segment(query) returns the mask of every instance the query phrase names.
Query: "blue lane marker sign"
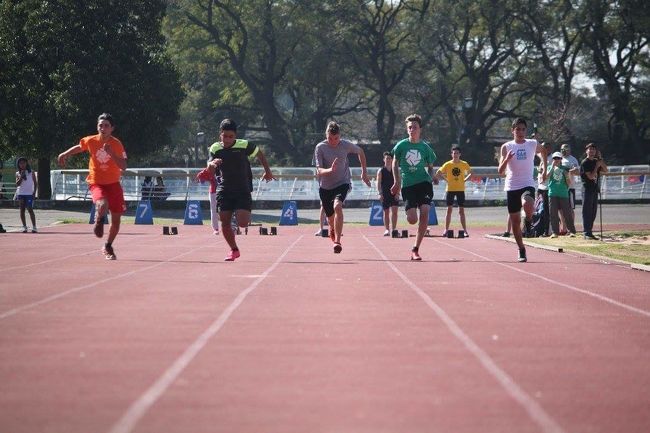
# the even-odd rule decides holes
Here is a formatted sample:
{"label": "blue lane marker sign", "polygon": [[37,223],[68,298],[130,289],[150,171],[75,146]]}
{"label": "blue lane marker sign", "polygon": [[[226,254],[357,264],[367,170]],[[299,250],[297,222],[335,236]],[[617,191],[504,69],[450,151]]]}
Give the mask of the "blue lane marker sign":
{"label": "blue lane marker sign", "polygon": [[151,201],[149,200],[141,200],[138,204],[136,211],[135,220],[135,224],[142,224],[153,225],[153,215]]}
{"label": "blue lane marker sign", "polygon": [[201,208],[199,200],[189,200],[187,203],[185,213],[184,221],[184,225],[203,225],[203,222]]}
{"label": "blue lane marker sign", "polygon": [[383,207],[379,201],[374,201],[370,209],[369,226],[384,226],[383,217]]}
{"label": "blue lane marker sign", "polygon": [[283,205],[282,213],[280,219],[279,226],[289,225],[298,225],[298,221],[297,202],[295,201],[285,201]]}
{"label": "blue lane marker sign", "polygon": [[435,204],[434,206],[433,202],[430,208],[429,213],[428,225],[438,225],[438,221],[436,212],[435,208]]}
{"label": "blue lane marker sign", "polygon": [[[91,206],[89,222],[89,224],[94,224],[95,222],[95,215],[96,207],[94,203]],[[107,219],[108,212],[106,213],[102,219],[102,223],[104,224],[108,224],[108,217]]]}

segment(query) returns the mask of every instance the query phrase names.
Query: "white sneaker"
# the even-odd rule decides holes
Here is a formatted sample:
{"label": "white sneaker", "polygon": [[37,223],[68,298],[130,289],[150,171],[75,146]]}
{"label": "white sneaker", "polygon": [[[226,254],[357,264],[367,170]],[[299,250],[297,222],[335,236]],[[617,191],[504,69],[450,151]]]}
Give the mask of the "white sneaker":
{"label": "white sneaker", "polygon": [[28,232],[28,228],[25,226],[23,226],[22,233],[26,233]]}
{"label": "white sneaker", "polygon": [[391,235],[391,234],[390,230],[385,230],[383,234],[383,236],[385,236],[386,237]]}
{"label": "white sneaker", "polygon": [[34,226],[31,230],[32,233],[38,233],[38,231],[36,227]]}

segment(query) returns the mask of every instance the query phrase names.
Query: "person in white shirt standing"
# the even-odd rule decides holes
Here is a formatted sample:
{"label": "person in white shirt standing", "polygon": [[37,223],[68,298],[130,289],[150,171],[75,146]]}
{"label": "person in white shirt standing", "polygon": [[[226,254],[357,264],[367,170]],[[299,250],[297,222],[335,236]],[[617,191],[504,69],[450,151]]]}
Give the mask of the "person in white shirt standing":
{"label": "person in white shirt standing", "polygon": [[23,226],[22,230],[23,234],[28,232],[26,221],[25,212],[26,208],[29,213],[32,224],[31,233],[37,233],[36,221],[35,214],[33,210],[33,202],[37,188],[37,180],[35,172],[33,172],[26,158],[21,156],[17,161],[16,184],[16,197],[20,205],[20,218]]}
{"label": "person in white shirt standing", "polygon": [[506,142],[501,146],[498,173],[506,176],[504,189],[507,194],[507,201],[508,211],[513,233],[519,249],[518,262],[527,262],[525,246],[522,239],[521,216],[522,207],[525,213],[525,219],[526,235],[530,233],[532,226],[532,217],[534,209],[535,183],[533,176],[535,155],[539,153],[542,164],[542,181],[546,180],[547,164],[547,152],[543,145],[534,139],[526,139],[527,124],[524,118],[516,118],[512,124],[513,140]]}

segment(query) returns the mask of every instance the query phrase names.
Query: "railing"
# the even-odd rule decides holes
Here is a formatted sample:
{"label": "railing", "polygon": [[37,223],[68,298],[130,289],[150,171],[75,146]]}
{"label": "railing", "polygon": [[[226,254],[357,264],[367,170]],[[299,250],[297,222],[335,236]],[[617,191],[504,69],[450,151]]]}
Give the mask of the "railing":
{"label": "railing", "polygon": [[[163,176],[166,192],[170,194],[165,200],[207,200],[208,184],[195,183],[193,179],[200,169],[186,168],[130,168],[123,173],[122,182],[126,200],[139,201],[143,195],[142,184],[145,176]],[[292,200],[301,201],[305,200],[310,201],[318,200],[318,185],[313,168],[274,167],[272,170],[276,180],[268,183],[260,180],[263,172],[262,167],[253,167],[253,196],[254,200],[279,201]],[[602,178],[601,191],[602,199],[623,200],[650,199],[650,187],[648,183],[649,165],[636,165],[634,166],[610,166],[608,174]],[[504,178],[498,175],[496,167],[473,167],[472,178],[466,182],[466,199],[477,201],[503,200],[505,196],[503,189]],[[52,170],[51,177],[53,200],[90,200],[85,178],[88,170]],[[353,180],[348,200],[372,200],[377,198],[377,192],[375,175],[378,168],[369,168],[368,172],[373,186],[367,187],[360,179],[360,168],[351,168]],[[434,185],[434,197],[439,199],[444,197],[446,184],[442,182],[438,185]],[[5,199],[12,198],[16,186],[12,183],[5,183]],[[576,186],[577,199],[581,199],[581,185]]]}

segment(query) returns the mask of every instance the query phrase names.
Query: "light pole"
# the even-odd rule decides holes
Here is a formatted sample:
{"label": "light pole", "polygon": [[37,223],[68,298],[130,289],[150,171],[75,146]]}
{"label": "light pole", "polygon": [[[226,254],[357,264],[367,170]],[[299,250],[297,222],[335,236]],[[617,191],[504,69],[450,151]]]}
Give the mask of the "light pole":
{"label": "light pole", "polygon": [[205,136],[204,132],[200,131],[196,133],[195,140],[195,150],[194,154],[195,160],[195,166],[198,167],[200,166],[199,161],[199,145],[203,145],[205,142]]}
{"label": "light pole", "polygon": [[462,127],[459,128],[458,137],[457,141],[459,146],[463,146],[469,140],[466,138],[461,143],[461,139],[465,135],[469,135],[468,133],[466,117],[468,112],[473,108],[473,100],[470,96],[463,99],[463,102],[459,109],[460,114],[462,122],[461,121]]}

